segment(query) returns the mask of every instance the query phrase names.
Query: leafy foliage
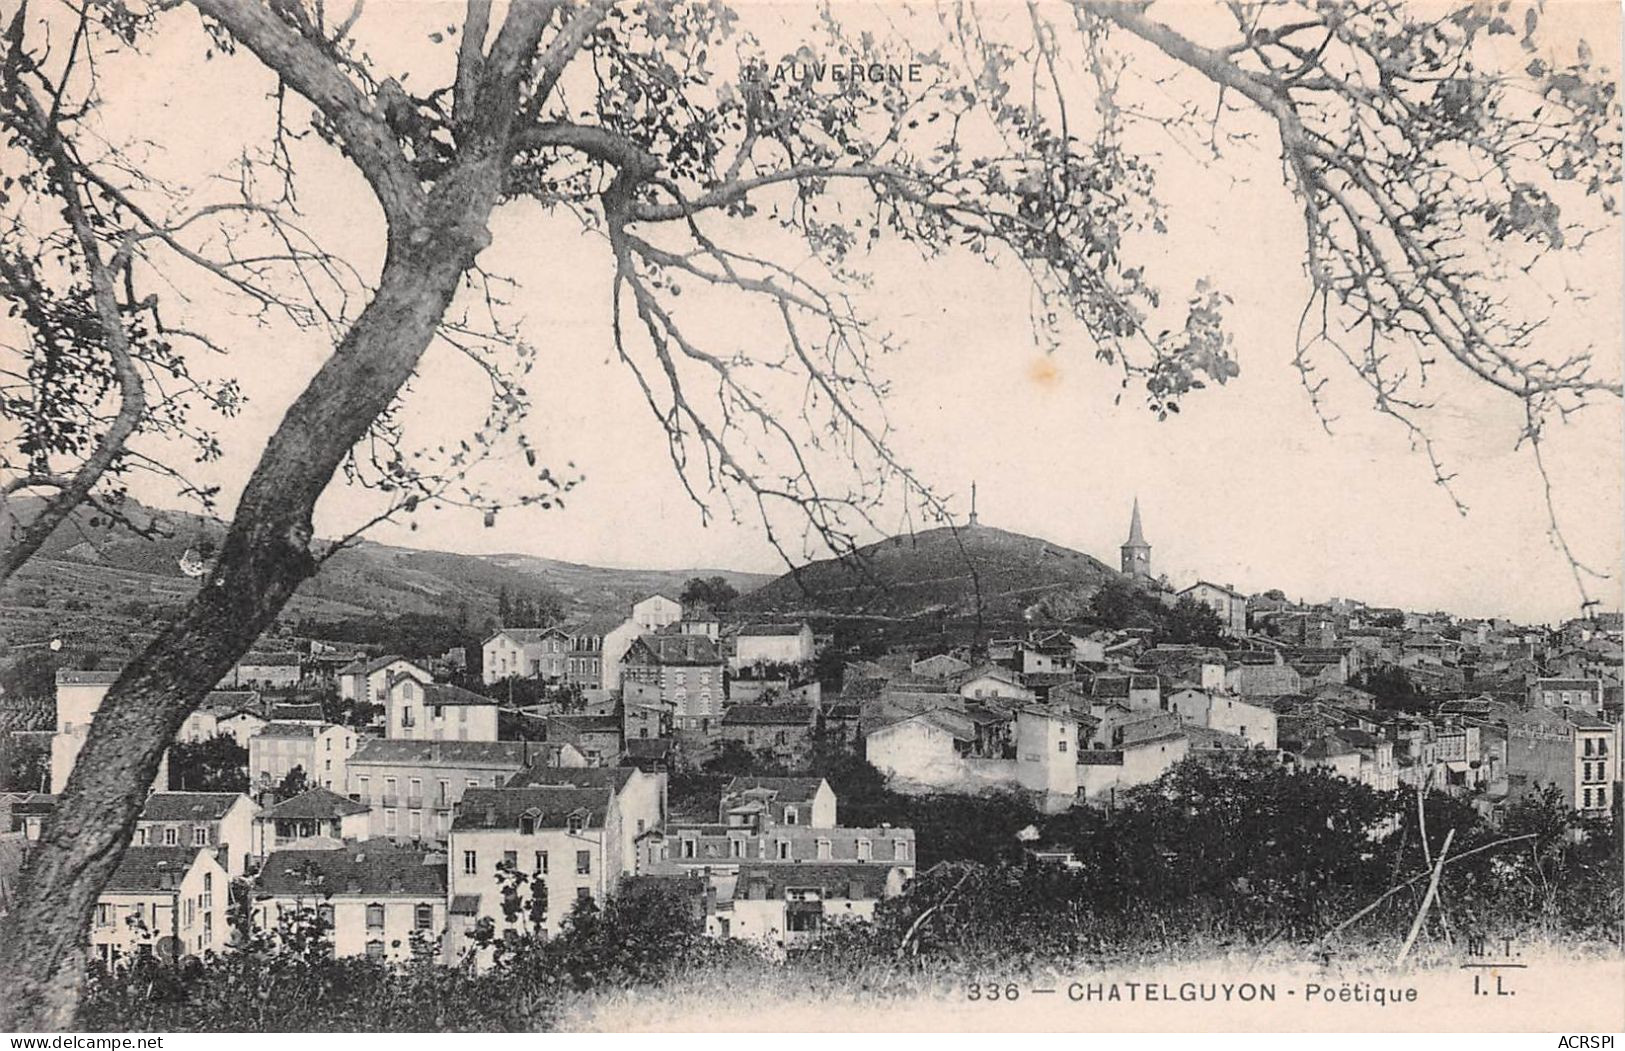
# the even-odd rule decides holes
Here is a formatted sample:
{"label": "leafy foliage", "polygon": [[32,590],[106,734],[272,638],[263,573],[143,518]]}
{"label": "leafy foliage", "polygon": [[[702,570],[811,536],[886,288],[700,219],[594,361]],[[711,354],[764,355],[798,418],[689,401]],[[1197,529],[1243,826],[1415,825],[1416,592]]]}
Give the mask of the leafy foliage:
{"label": "leafy foliage", "polygon": [[228,734],[220,734],[201,742],[179,742],[169,752],[169,786],[172,790],[210,792],[247,792],[250,787],[247,767],[249,760],[248,750]]}

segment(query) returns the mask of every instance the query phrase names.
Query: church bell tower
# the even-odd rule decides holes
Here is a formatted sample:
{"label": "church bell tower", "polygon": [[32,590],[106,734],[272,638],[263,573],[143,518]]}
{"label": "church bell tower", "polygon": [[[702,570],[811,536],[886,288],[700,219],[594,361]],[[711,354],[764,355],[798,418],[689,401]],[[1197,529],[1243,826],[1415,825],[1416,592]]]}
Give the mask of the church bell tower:
{"label": "church bell tower", "polygon": [[1151,568],[1151,547],[1143,536],[1139,506],[1137,497],[1134,502],[1129,535],[1126,541],[1121,547],[1121,572],[1132,579],[1148,581],[1152,579]]}

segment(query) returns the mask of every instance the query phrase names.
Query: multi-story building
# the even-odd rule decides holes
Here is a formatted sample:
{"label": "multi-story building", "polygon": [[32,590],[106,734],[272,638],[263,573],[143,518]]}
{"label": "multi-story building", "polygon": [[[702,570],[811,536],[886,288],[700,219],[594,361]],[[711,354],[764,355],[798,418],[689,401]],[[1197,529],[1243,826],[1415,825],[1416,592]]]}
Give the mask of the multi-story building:
{"label": "multi-story building", "polygon": [[505,915],[501,878],[504,871],[521,873],[529,885],[539,880],[547,895],[541,932],[554,935],[579,900],[605,901],[623,876],[632,873],[636,858],[623,855],[623,817],[616,792],[610,788],[564,788],[552,786],[496,789],[470,788],[462,798],[451,832],[449,846],[451,914],[448,947],[455,954],[467,949],[469,933],[483,920],[489,920],[499,934],[516,929],[516,920]]}
{"label": "multi-story building", "polygon": [[527,766],[582,762],[579,753],[546,743],[491,741],[434,741],[373,739],[363,742],[348,763],[348,795],[371,809],[369,835],[405,842],[444,840],[450,831],[453,809],[469,788],[498,787]]}
{"label": "multi-story building", "polygon": [[366,805],[318,786],[261,811],[255,818],[254,853],[262,858],[276,850],[308,846],[314,841],[364,840],[369,838],[371,808]]}
{"label": "multi-story building", "polygon": [[1193,688],[1173,692],[1168,699],[1168,708],[1179,715],[1184,722],[1235,735],[1245,740],[1250,747],[1272,750],[1278,748],[1278,726],[1276,713],[1264,703],[1251,703],[1247,699]]}
{"label": "multi-story building", "polygon": [[[59,670],[56,674],[56,731],[51,740],[51,795],[61,794],[65,787],[78,755],[88,736],[94,716],[119,673],[114,671]],[[155,792],[168,789],[168,754],[166,750],[152,787]]]}
{"label": "multi-story building", "polygon": [[758,862],[799,863],[875,863],[898,867],[908,879],[913,875],[917,857],[914,830],[887,826],[870,828],[828,827],[817,828],[805,825],[778,825],[759,829],[725,824],[690,823],[669,825],[665,831],[645,838],[639,862],[639,872],[654,874],[696,874],[710,879],[721,899],[732,897],[734,879],[740,866]]}
{"label": "multi-story building", "polygon": [[723,789],[719,804],[719,822],[730,827],[746,827],[758,830],[783,826],[795,827],[832,828],[837,824],[837,797],[825,779],[808,777],[735,776]]}
{"label": "multi-story building", "polygon": [[385,736],[391,739],[420,740],[497,741],[498,737],[498,704],[496,700],[453,685],[422,681],[410,675],[400,675],[393,679],[385,694]]}
{"label": "multi-story building", "polygon": [[270,854],[258,878],[252,913],[256,927],[270,932],[296,917],[317,920],[325,928],[335,956],[397,961],[413,959],[414,951],[439,956],[447,922],[447,865],[443,854],[398,847],[387,842],[372,841],[326,849],[282,849]]}
{"label": "multi-story building", "polygon": [[667,775],[662,772],[649,772],[633,767],[601,767],[579,768],[552,767],[536,765],[516,773],[504,786],[509,788],[546,787],[585,789],[609,789],[615,793],[621,820],[622,843],[620,849],[621,856],[634,870],[640,856],[640,843],[645,837],[654,836],[667,825]]}
{"label": "multi-story building", "polygon": [[1620,727],[1583,710],[1536,708],[1507,715],[1507,771],[1510,791],[1515,795],[1531,794],[1551,785],[1558,788],[1568,806],[1583,813],[1594,815],[1608,814],[1620,775]]}
{"label": "multi-story building", "polygon": [[1537,678],[1531,681],[1528,689],[1530,706],[1549,709],[1574,708],[1596,713],[1601,711],[1603,690],[1601,681],[1597,679]]}
{"label": "multi-story building", "polygon": [[711,733],[720,723],[724,693],[723,661],[714,643],[706,636],[646,634],[632,643],[621,662],[621,676],[625,682],[642,684],[655,689],[654,702],[671,705],[676,729]]}
{"label": "multi-story building", "polygon": [[559,681],[565,678],[568,657],[573,645],[571,634],[557,626],[542,628],[500,628],[482,643],[483,666],[482,675],[484,683],[491,684],[513,677]]}
{"label": "multi-story building", "polygon": [[347,763],[357,747],[357,733],[349,727],[333,724],[285,723],[271,722],[249,740],[249,773],[251,786],[257,791],[274,787],[296,768],[303,770],[307,784],[339,791],[347,784]]}
{"label": "multi-story building", "polygon": [[1224,634],[1232,636],[1243,636],[1247,630],[1247,598],[1228,584],[1220,585],[1205,581],[1199,582],[1178,592],[1179,598],[1189,598],[1208,606],[1217,616]]}
{"label": "multi-story building", "polygon": [[179,743],[199,743],[223,734],[231,736],[243,747],[247,747],[247,739],[268,721],[263,714],[260,693],[252,690],[217,690],[209,693],[198,707],[188,715],[176,737]]}
{"label": "multi-story building", "polygon": [[229,876],[210,849],[189,847],[133,846],[126,849],[120,863],[106,883],[94,909],[89,935],[91,947],[103,964],[110,967],[133,955],[150,953],[169,960],[222,951],[229,945]]}
{"label": "multi-story building", "polygon": [[296,652],[248,654],[238,661],[221,685],[240,688],[260,687],[278,689],[286,689],[299,685],[302,675],[300,656]]}
{"label": "multi-story building", "polygon": [[721,903],[707,919],[707,930],[715,936],[755,942],[773,951],[808,947],[835,925],[872,919],[879,901],[900,893],[907,879],[901,867],[884,864],[812,864],[741,864],[730,899]]}
{"label": "multi-story building", "polygon": [[133,843],[137,846],[157,846],[213,849],[227,874],[236,878],[245,874],[249,857],[254,851],[253,836],[254,820],[259,808],[247,795],[230,792],[159,792],[149,796],[137,820]]}
{"label": "multi-story building", "polygon": [[740,629],[735,639],[735,648],[732,665],[735,669],[770,664],[799,664],[812,661],[816,655],[814,635],[809,625],[801,622],[792,624],[749,624]]}
{"label": "multi-story building", "polygon": [[767,753],[794,768],[807,758],[812,748],[817,717],[817,710],[809,705],[793,704],[736,704],[724,713],[721,723],[723,738],[737,742],[753,752]]}
{"label": "multi-story building", "polygon": [[399,655],[387,655],[376,658],[355,660],[337,672],[341,700],[382,705],[390,683],[401,675],[411,675],[421,682],[431,682],[434,678],[428,669]]}

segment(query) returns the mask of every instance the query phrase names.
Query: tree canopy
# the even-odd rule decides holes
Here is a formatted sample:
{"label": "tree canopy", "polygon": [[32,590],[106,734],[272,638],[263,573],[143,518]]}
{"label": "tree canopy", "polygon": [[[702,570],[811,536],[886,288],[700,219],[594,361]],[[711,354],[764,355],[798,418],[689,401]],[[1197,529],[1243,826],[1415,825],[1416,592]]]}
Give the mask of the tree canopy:
{"label": "tree canopy", "polygon": [[[496,231],[535,215],[568,219],[579,236],[534,246],[612,270],[611,344],[661,428],[673,470],[699,506],[757,513],[780,550],[787,513],[844,553],[876,508],[901,493],[932,515],[945,508],[894,448],[875,360],[897,344],[863,306],[871,251],[968,254],[1028,279],[1036,339],[1089,346],[1159,418],[1240,373],[1223,282],[1174,270],[1162,243],[1172,219],[1155,166],[1139,145],[1146,127],[1213,155],[1263,141],[1303,209],[1298,253],[1309,279],[1295,366],[1316,407],[1335,368],[1413,439],[1442,487],[1452,481],[1430,438],[1431,374],[1448,367],[1520,409],[1519,444],[1539,459],[1549,425],[1620,389],[1585,347],[1543,348],[1540,327],[1565,300],[1563,256],[1616,223],[1620,150],[1616,86],[1585,45],[1547,43],[1542,5],[1508,0],[1421,8],[1390,0],[1229,3],[1197,19],[1186,4],[1092,0],[978,8],[946,3],[910,29],[823,7],[801,42],[774,41],[725,1],[617,3],[606,0],[466,0],[459,20],[305,0],[32,2],[16,6],[0,52],[0,292],[9,310],[0,392],[2,494],[44,493],[43,507],[5,540],[0,579],[25,562],[59,521],[85,501],[116,515],[124,477],[148,470],[190,486],[174,438],[205,459],[219,451],[201,417],[237,411],[247,322],[292,327],[330,342],[331,353],[291,400],[243,487],[224,543],[196,566],[204,585],[110,689],[51,825],[30,858],[3,944],[8,1029],[66,1025],[79,984],[78,938],[134,824],[142,792],[185,716],[339,546],[314,541],[312,510],[335,478],[382,493],[386,518],[433,506],[556,506],[577,480],[571,465],[547,465],[514,422],[529,410],[528,375],[547,352],[518,338],[512,292],[487,266]],[[109,142],[102,121],[118,92],[101,71],[192,45],[275,98],[275,121],[243,131],[232,176],[183,193],[162,175],[166,147],[139,130]],[[467,359],[490,395],[466,438],[419,438],[401,410],[429,350]],[[376,244],[348,259],[312,218],[313,185],[338,176],[365,182]],[[834,80],[794,73],[823,63],[883,72]],[[500,460],[506,496],[485,489],[479,470]],[[429,41],[415,52],[391,45],[418,31]],[[210,310],[236,303],[233,328]],[[1582,590],[1587,567],[1568,553]]]}

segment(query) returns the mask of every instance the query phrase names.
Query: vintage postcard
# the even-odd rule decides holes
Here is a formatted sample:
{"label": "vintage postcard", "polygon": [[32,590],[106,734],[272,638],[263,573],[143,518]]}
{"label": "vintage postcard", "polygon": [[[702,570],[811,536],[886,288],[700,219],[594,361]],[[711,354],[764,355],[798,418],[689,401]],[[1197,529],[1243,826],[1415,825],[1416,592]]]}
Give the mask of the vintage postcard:
{"label": "vintage postcard", "polygon": [[0,1030],[31,1040],[93,1034],[559,1032],[1554,1033],[1594,1050],[1625,1028],[1625,866],[1621,798],[1625,444],[1622,440],[1621,8],[1603,0],[0,0]]}

